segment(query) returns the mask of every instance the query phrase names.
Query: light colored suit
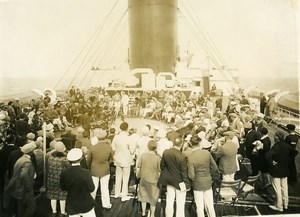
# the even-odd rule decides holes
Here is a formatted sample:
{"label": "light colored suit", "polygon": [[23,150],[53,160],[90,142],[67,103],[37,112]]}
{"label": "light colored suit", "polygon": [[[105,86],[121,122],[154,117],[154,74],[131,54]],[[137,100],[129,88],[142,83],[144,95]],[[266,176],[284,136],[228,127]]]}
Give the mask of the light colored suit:
{"label": "light colored suit", "polygon": [[218,160],[219,157],[219,168],[220,172],[224,175],[228,175],[233,174],[237,171],[236,157],[238,150],[237,145],[233,142],[229,140],[222,145],[218,147],[215,153],[215,155]]}
{"label": "light colored suit", "polygon": [[96,193],[99,185],[99,181],[100,179],[101,192],[102,202],[102,206],[108,208],[111,206],[110,201],[109,190],[110,166],[110,161],[111,163],[113,158],[113,154],[112,147],[105,141],[99,141],[98,144],[91,146],[88,152],[87,160],[87,164],[88,168],[90,168],[92,176],[92,177],[95,187],[94,191],[91,194],[94,199],[96,198]]}
{"label": "light colored suit", "polygon": [[204,217],[204,205],[207,211],[209,217],[215,217],[215,212],[213,203],[212,180],[212,174],[217,175],[218,177],[219,173],[218,168],[214,160],[209,151],[205,150],[201,150],[200,148],[195,148],[192,152],[188,157],[188,174],[191,180],[192,180],[192,184],[193,188],[195,201],[197,206],[197,217]]}

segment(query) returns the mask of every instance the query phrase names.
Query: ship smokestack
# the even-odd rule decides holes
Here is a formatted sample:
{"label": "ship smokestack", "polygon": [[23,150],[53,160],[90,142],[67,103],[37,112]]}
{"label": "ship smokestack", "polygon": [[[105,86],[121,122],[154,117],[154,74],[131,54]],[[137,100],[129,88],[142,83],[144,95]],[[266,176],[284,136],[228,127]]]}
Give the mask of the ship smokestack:
{"label": "ship smokestack", "polygon": [[151,68],[155,73],[162,72],[170,72],[174,73],[177,59],[177,12],[178,0],[128,0],[129,28],[129,63],[131,69],[140,68]]}

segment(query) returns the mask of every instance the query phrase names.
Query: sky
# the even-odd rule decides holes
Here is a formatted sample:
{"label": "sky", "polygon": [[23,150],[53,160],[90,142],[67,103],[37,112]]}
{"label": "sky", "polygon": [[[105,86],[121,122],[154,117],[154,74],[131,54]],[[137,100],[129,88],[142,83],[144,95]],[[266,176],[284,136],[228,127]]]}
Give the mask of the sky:
{"label": "sky", "polygon": [[[128,24],[126,10],[128,0],[119,0],[110,16],[106,18],[117,0],[0,0],[0,78],[7,77],[11,78],[28,77],[40,78],[49,81],[59,80],[64,73],[71,75],[77,72],[84,55],[75,60],[89,40],[93,35],[100,25],[102,29],[101,34],[97,35],[92,52],[96,53],[98,49],[102,51],[98,58],[90,61],[97,65],[104,65],[109,68],[113,65],[126,63],[126,57],[128,46]],[[299,30],[299,6],[295,0],[179,0],[179,11],[183,13],[178,18],[178,31],[179,45],[184,49],[188,49],[195,54],[192,64],[196,66],[201,65],[207,54],[196,42],[188,27],[184,25],[183,19],[193,18],[198,26],[198,30],[208,35],[229,67],[238,69],[240,80],[246,82],[248,78],[261,79],[273,79],[298,78],[299,66],[299,56],[296,51],[300,49]],[[115,35],[110,34],[111,29],[117,24],[123,13],[124,15],[115,31]],[[87,70],[82,64],[82,71]]]}

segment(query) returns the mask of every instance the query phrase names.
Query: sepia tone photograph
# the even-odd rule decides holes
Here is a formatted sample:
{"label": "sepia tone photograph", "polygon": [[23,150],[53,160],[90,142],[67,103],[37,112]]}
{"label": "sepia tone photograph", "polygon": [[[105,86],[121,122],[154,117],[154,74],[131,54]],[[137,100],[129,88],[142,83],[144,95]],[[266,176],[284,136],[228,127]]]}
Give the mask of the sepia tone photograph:
{"label": "sepia tone photograph", "polygon": [[300,133],[299,98],[300,2],[295,0],[90,0],[0,0],[0,217],[172,217],[259,216],[296,216],[300,214],[300,174],[299,139]]}

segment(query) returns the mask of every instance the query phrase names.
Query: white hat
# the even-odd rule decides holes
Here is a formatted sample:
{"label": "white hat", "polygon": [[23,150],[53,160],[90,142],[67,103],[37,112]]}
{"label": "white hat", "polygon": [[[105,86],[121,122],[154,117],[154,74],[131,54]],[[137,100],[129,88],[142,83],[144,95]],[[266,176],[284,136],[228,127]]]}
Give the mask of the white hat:
{"label": "white hat", "polygon": [[81,127],[78,127],[77,131],[80,135],[81,134],[84,132],[84,129]]}
{"label": "white hat", "polygon": [[65,146],[62,142],[59,142],[55,143],[55,150],[58,152],[64,152],[66,150]]}
{"label": "white hat", "polygon": [[50,131],[54,129],[54,127],[50,122],[48,125],[47,123],[46,130],[49,131]]}
{"label": "white hat", "polygon": [[232,105],[236,105],[238,103],[234,101],[231,101],[230,104]]}
{"label": "white hat", "polygon": [[197,134],[200,139],[206,138],[205,137],[206,133],[203,131],[202,131]]}
{"label": "white hat", "polygon": [[99,141],[97,136],[95,136],[91,138],[91,144],[94,145],[98,144]]}
{"label": "white hat", "polygon": [[67,127],[66,126],[65,131],[70,132],[74,129],[70,127]]}
{"label": "white hat", "polygon": [[160,129],[157,134],[157,137],[161,138],[165,138],[166,136],[166,131],[162,129]]}
{"label": "white hat", "polygon": [[147,126],[143,126],[141,130],[142,134],[145,136],[147,136],[149,133],[149,127]]}
{"label": "white hat", "polygon": [[27,135],[27,139],[32,140],[36,139],[35,138],[35,134],[31,133],[28,133]]}
{"label": "white hat", "polygon": [[0,115],[0,120],[4,120],[6,117],[6,115],[2,113]]}
{"label": "white hat", "polygon": [[185,139],[185,141],[191,141],[189,140],[193,137],[192,136],[191,134],[188,134]]}
{"label": "white hat", "polygon": [[231,131],[227,131],[222,134],[225,136],[227,136],[232,139],[236,134],[235,132]]}
{"label": "white hat", "polygon": [[49,145],[51,149],[55,149],[55,144],[59,141],[53,140],[52,140]]}
{"label": "white hat", "polygon": [[24,146],[21,147],[21,152],[23,152],[25,154],[32,152],[34,149],[35,151],[36,146],[35,141],[34,143],[33,141],[29,143],[24,145]]}
{"label": "white hat", "polygon": [[206,119],[203,120],[203,123],[207,125],[208,123],[209,125],[210,120],[206,118]]}
{"label": "white hat", "polygon": [[37,137],[36,141],[39,142],[43,141],[44,140],[43,137],[39,136],[40,137]]}
{"label": "white hat", "polygon": [[251,129],[252,127],[252,123],[250,122],[245,123],[243,126],[245,129]]}
{"label": "white hat", "polygon": [[80,160],[83,154],[82,150],[78,148],[74,148],[70,150],[67,155],[67,159],[70,161],[76,161]]}
{"label": "white hat", "polygon": [[107,132],[105,130],[97,128],[98,129],[95,129],[93,133],[94,133],[94,136],[99,137],[97,138],[102,139],[106,138],[107,134]]}
{"label": "white hat", "polygon": [[189,112],[187,112],[184,116],[185,119],[190,119],[191,117],[191,113]]}
{"label": "white hat", "polygon": [[264,118],[266,116],[264,114],[260,113],[258,113],[257,116],[259,118]]}
{"label": "white hat", "polygon": [[156,125],[154,126],[153,127],[154,130],[159,130],[160,128],[160,127]]}

